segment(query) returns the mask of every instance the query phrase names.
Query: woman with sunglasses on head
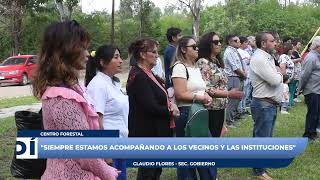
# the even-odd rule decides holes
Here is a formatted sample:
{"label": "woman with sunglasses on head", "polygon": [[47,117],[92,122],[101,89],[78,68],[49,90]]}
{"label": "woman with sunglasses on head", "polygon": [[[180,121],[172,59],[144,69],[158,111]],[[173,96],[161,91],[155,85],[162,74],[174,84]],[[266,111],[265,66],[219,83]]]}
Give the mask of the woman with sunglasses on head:
{"label": "woman with sunglasses on head", "polygon": [[[85,69],[88,54],[87,50],[90,40],[90,34],[85,30],[75,21],[65,21],[51,24],[45,31],[38,60],[38,66],[33,83],[33,92],[35,96],[42,100],[42,105],[43,125],[45,130],[95,130],[99,129],[98,116],[93,110],[89,99],[86,95],[83,87],[79,86],[79,80],[80,70]],[[118,175],[118,171],[114,168],[107,165],[103,159],[51,159],[47,159],[46,169],[41,178],[45,180],[59,179],[63,180],[74,179],[84,179],[95,180],[99,179],[108,180],[115,180]]]}
{"label": "woman with sunglasses on head", "polygon": [[[124,138],[128,137],[128,122],[129,104],[128,97],[121,89],[121,84],[119,79],[115,75],[122,71],[122,60],[120,55],[120,51],[117,47],[110,45],[103,45],[98,48],[96,52],[95,61],[95,68],[92,68],[91,74],[95,74],[97,68],[99,70],[94,77],[90,82],[87,87],[88,93],[93,100],[93,104],[95,110],[99,116],[99,121],[100,129],[109,130],[119,130],[119,137]],[[121,159],[113,159],[112,165],[116,168],[122,171],[120,175],[119,174],[118,180],[126,180],[126,164],[125,160]],[[111,164],[111,159],[107,159],[107,162]]]}
{"label": "woman with sunglasses on head", "polygon": [[[175,114],[174,106],[169,101],[167,92],[164,85],[159,77],[154,75],[151,70],[157,64],[158,52],[156,41],[148,38],[141,39],[134,42],[129,46],[132,51],[132,56],[137,62],[130,70],[127,83],[127,93],[129,97],[129,137],[168,137],[172,136],[172,132],[171,128],[175,127],[173,120],[170,116],[170,114]],[[162,168],[138,168],[137,180],[156,180],[160,179]]]}
{"label": "woman with sunglasses on head", "polygon": [[[189,36],[185,36],[178,40],[176,52],[173,58],[172,67],[172,79],[176,102],[180,111],[180,116],[176,122],[176,137],[185,137],[185,133],[184,129],[186,125],[188,118],[189,111],[193,101],[199,102],[205,105],[209,105],[212,99],[206,92],[205,94],[206,85],[201,76],[200,69],[196,65],[196,60],[198,57],[198,48],[194,39]],[[193,179],[191,180],[197,179],[196,170],[195,168],[177,168],[177,174],[178,180]],[[215,177],[209,173],[209,168],[197,168],[201,179],[215,179]]]}
{"label": "woman with sunglasses on head", "polygon": [[219,37],[215,32],[209,32],[204,35],[200,38],[199,47],[199,58],[197,64],[201,71],[202,77],[206,84],[206,90],[209,95],[213,98],[212,102],[207,108],[209,111],[209,127],[212,137],[220,137],[222,128],[224,123],[225,115],[225,109],[227,104],[228,98],[233,98],[240,99],[243,95],[243,91],[233,90],[227,91],[227,83],[228,79],[224,72],[224,63],[220,56],[221,48],[221,41]]}

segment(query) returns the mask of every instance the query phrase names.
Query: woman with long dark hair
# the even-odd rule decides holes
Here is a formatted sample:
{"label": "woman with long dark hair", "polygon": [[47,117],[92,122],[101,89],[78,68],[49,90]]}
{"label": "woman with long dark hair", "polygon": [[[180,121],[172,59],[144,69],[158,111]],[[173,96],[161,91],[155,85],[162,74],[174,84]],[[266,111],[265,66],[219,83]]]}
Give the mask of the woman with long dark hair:
{"label": "woman with long dark hair", "polygon": [[[98,48],[96,52],[95,59],[95,68],[92,68],[92,70],[98,70],[97,73],[87,86],[88,93],[93,100],[94,109],[98,113],[99,117],[99,121],[100,129],[109,130],[119,130],[119,134],[120,138],[124,138],[128,137],[128,120],[129,106],[128,97],[121,89],[121,84],[119,79],[115,75],[122,72],[122,60],[120,55],[120,51],[117,47],[110,45],[103,45]],[[118,180],[126,180],[126,169],[125,160],[121,159],[113,159],[113,164],[115,168],[121,170],[121,174],[119,175]],[[111,163],[110,159],[106,159],[108,163]]]}
{"label": "woman with long dark hair", "polygon": [[[42,101],[42,106],[43,124],[45,130],[95,130],[99,129],[98,116],[91,107],[90,99],[86,96],[84,88],[80,86],[79,81],[80,70],[85,69],[86,62],[88,53],[87,49],[90,41],[90,36],[88,32],[80,26],[75,20],[51,24],[45,31],[41,46],[40,53],[38,57],[38,66],[33,83],[33,94]],[[59,179],[84,179],[97,180],[95,179],[114,180],[118,177],[118,173],[116,169],[106,164],[103,159],[52,159],[48,158],[46,169],[41,178],[46,180]]]}
{"label": "woman with long dark hair", "polygon": [[228,98],[235,98],[239,99],[243,96],[243,92],[234,89],[229,91],[227,89],[227,77],[224,72],[224,63],[220,55],[221,51],[222,41],[218,35],[214,32],[210,32],[205,34],[200,38],[199,47],[199,58],[197,64],[199,67],[203,78],[206,84],[206,90],[211,97],[213,98],[211,104],[207,108],[209,111],[209,127],[212,137],[220,137],[221,131],[223,127],[225,116],[225,109],[227,104]]}

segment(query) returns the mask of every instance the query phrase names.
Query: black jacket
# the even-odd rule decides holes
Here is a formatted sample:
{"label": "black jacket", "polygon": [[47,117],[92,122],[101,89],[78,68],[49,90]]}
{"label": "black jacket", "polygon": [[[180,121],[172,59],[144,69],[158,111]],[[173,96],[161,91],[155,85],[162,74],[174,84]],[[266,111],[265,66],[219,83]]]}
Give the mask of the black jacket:
{"label": "black jacket", "polygon": [[[162,89],[149,78],[147,74],[143,72],[143,70],[136,65],[132,67],[129,73],[127,84],[127,93],[129,97],[129,137],[166,137],[171,136],[170,123],[170,116],[167,104],[166,96]],[[156,77],[160,84],[162,84],[161,80]]]}

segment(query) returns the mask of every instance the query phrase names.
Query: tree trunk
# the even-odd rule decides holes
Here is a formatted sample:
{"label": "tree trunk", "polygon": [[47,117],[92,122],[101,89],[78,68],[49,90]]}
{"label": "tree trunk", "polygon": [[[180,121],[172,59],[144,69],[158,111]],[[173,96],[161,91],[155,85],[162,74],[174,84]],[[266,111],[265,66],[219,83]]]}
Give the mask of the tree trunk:
{"label": "tree trunk", "polygon": [[201,0],[194,0],[193,2],[191,11],[193,15],[193,16],[192,33],[196,41],[197,41],[199,36],[200,18],[200,12]]}
{"label": "tree trunk", "polygon": [[66,20],[66,17],[63,4],[62,0],[56,0],[55,3],[56,1],[56,6],[58,10],[60,17],[61,22]]}
{"label": "tree trunk", "polygon": [[115,21],[114,16],[114,9],[115,3],[114,5],[115,1],[113,0],[112,1],[112,23],[111,38],[111,44],[114,45],[115,33],[115,28],[114,19]]}
{"label": "tree trunk", "polygon": [[140,10],[140,22],[139,35],[140,39],[142,37],[143,25],[143,16],[142,9],[143,5],[142,2],[143,4],[142,0],[139,0]]}
{"label": "tree trunk", "polygon": [[193,17],[192,32],[192,33],[194,37],[195,41],[198,41],[199,34],[200,18],[198,15],[197,17]]}
{"label": "tree trunk", "polygon": [[13,1],[12,2],[11,7],[12,17],[11,15],[12,20],[11,25],[11,33],[13,40],[13,44],[12,55],[16,55],[19,53],[20,49],[20,36],[21,30],[22,16],[21,7],[17,1],[17,0]]}

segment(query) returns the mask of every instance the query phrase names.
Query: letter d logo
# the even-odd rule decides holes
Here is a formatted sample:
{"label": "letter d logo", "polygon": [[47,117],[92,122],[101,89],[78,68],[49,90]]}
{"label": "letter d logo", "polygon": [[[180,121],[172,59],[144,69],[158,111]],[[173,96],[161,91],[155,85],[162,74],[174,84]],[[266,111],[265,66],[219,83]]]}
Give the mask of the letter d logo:
{"label": "letter d logo", "polygon": [[38,157],[38,139],[36,138],[17,138],[16,143],[16,158],[19,159],[37,159]]}

